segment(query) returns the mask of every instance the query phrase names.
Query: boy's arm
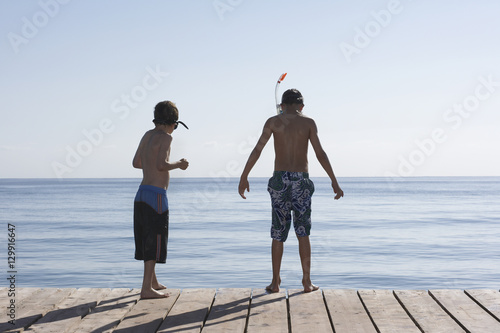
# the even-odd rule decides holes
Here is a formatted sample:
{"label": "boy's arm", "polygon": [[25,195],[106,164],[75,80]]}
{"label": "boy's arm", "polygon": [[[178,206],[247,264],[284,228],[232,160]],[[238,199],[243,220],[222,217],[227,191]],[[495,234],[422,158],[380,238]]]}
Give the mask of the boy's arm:
{"label": "boy's arm", "polygon": [[332,183],[332,187],[335,194],[336,194],[335,198],[336,200],[343,196],[343,192],[339,185],[337,181],[328,157],[326,153],[323,149],[321,145],[317,131],[317,127],[314,121],[312,121],[312,125],[310,131],[310,141],[312,145],[315,152],[317,158],[319,162],[330,178]]}
{"label": "boy's arm", "polygon": [[177,161],[172,163],[168,161],[168,155],[172,140],[172,137],[169,135],[164,135],[161,142],[157,157],[156,164],[157,170],[161,172],[168,171],[179,168],[183,170],[187,169],[189,163],[184,159]]}
{"label": "boy's arm", "polygon": [[256,145],[252,151],[248,159],[244,169],[240,178],[239,186],[238,187],[238,191],[240,195],[243,199],[247,199],[244,194],[245,188],[248,192],[250,191],[249,187],[248,176],[251,170],[259,158],[263,149],[272,135],[272,132],[270,124],[270,118],[265,124],[261,135]]}

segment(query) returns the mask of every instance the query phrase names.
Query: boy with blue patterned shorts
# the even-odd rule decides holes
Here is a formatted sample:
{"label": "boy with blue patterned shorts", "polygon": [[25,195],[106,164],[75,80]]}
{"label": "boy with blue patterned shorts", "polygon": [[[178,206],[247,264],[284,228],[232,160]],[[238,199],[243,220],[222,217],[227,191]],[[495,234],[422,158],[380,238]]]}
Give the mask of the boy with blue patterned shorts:
{"label": "boy with blue patterned shorts", "polygon": [[248,175],[259,158],[261,153],[271,136],[274,138],[275,163],[273,176],[268,182],[268,191],[271,197],[272,209],[272,225],[271,229],[273,278],[271,284],[265,288],[270,292],[278,292],[281,281],[280,276],[281,261],[283,253],[283,245],[287,238],[293,216],[294,229],[299,242],[299,251],[303,273],[302,284],[306,293],[320,289],[311,282],[310,273],[311,249],[309,238],[311,226],[311,198],[314,191],[314,183],[309,179],[307,154],[308,146],[310,141],[318,160],[330,178],[336,200],[343,196],[343,192],[337,181],[327,155],[320,143],[315,122],[301,113],[304,106],[302,94],[297,89],[290,89],[284,92],[281,105],[283,113],[268,119],[264,126],[262,134],[250,155],[241,176],[238,190],[242,198],[246,199],[244,194],[245,190],[249,191]]}

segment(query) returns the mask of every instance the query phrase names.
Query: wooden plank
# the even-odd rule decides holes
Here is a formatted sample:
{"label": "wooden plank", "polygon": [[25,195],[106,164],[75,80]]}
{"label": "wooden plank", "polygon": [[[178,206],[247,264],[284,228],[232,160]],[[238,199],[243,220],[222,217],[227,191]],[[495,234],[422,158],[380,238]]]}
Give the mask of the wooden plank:
{"label": "wooden plank", "polygon": [[105,333],[112,332],[113,330],[137,302],[139,300],[141,289],[136,289],[130,290],[127,288],[118,288],[112,290],[99,304],[90,314],[84,317],[81,321],[71,332],[76,333],[86,333],[90,332],[95,333]]}
{"label": "wooden plank", "polygon": [[[8,321],[18,319],[19,315],[17,310],[21,307],[24,300],[29,299],[33,295],[42,290],[39,288],[19,288],[11,289],[4,287],[0,289],[0,295],[3,295],[0,298],[0,307],[2,310],[0,313],[0,323],[7,323]],[[7,313],[10,312],[9,307],[12,307],[12,311],[13,319]],[[7,311],[3,311],[3,309],[7,309]]]}
{"label": "wooden plank", "polygon": [[321,290],[308,293],[304,293],[302,289],[292,289],[288,291],[288,295],[290,310],[290,321],[292,332],[333,332],[328,315]]}
{"label": "wooden plank", "polygon": [[82,288],[77,290],[63,300],[53,309],[26,330],[28,332],[61,333],[67,332],[72,327],[76,325],[80,322],[82,317],[88,314],[90,310],[96,306],[104,296],[110,292],[110,289],[104,288]]}
{"label": "wooden plank", "polygon": [[392,332],[397,333],[403,332],[408,333],[414,332],[419,333],[421,332],[402,307],[394,296],[392,290],[359,290],[358,292],[368,312],[379,331],[386,333]]}
{"label": "wooden plank", "polygon": [[452,290],[430,290],[429,292],[434,299],[452,316],[467,330],[474,332],[486,333],[491,332],[500,333],[500,322],[496,321],[492,316],[485,311],[461,290]]}
{"label": "wooden plank", "polygon": [[203,330],[204,333],[217,332],[215,333],[226,332],[244,332],[247,318],[251,293],[251,288],[222,288],[217,291],[214,303],[208,317]]}
{"label": "wooden plank", "polygon": [[429,333],[442,333],[465,332],[434,300],[425,290],[400,290],[394,292],[396,296],[413,319],[424,332]]}
{"label": "wooden plank", "polygon": [[361,301],[356,291],[357,290],[338,290],[328,289],[322,291],[328,308],[334,329],[336,333],[376,333],[376,330]]}
{"label": "wooden plank", "polygon": [[0,332],[16,332],[23,328],[26,328],[35,322],[54,308],[67,297],[77,290],[74,288],[65,288],[61,289],[55,288],[49,288],[47,289],[43,289],[36,293],[36,297],[26,298],[17,310],[17,319],[14,326],[7,323],[0,324]]}
{"label": "wooden plank", "polygon": [[[17,309],[21,304],[24,300],[29,298],[37,292],[41,291],[41,288],[17,288],[13,290],[9,290],[9,288],[0,288],[0,295],[2,296],[0,299],[0,305],[2,309],[10,304],[11,299],[14,299],[14,303]],[[2,311],[0,315],[2,316],[0,320],[2,321],[6,318],[2,317],[5,313]]]}
{"label": "wooden plank", "polygon": [[195,332],[199,333],[210,310],[215,296],[216,290],[214,289],[184,289],[158,330],[159,333],[176,332],[188,333]]}
{"label": "wooden plank", "polygon": [[119,324],[114,332],[119,333],[133,333],[131,332],[144,333],[155,332],[159,327],[168,313],[179,296],[179,289],[169,289],[163,292],[168,293],[171,297],[155,299],[140,299],[134,307],[129,312],[120,324]]}
{"label": "wooden plank", "polygon": [[[15,298],[15,303],[19,308],[23,302],[42,290],[41,288],[36,288],[26,287],[24,288],[17,288],[13,291],[9,292],[7,288],[0,288],[0,295],[5,296],[1,298],[0,303],[2,307],[7,305],[10,301],[10,299]],[[8,295],[12,293],[12,297]]]}
{"label": "wooden plank", "polygon": [[[262,289],[254,290],[250,303],[250,289],[219,289],[211,311],[210,309],[215,293],[215,289],[187,289],[179,296],[179,290],[169,290],[172,296],[166,299],[137,301],[141,290],[115,289],[97,289],[17,288],[16,293],[16,309],[17,321],[14,327],[6,322],[0,323],[0,332],[17,332],[26,328],[28,332],[111,332],[116,328],[116,332],[153,332],[159,327],[158,332],[200,332],[205,318],[207,318],[203,332],[243,332],[247,323],[247,332],[288,332],[288,326],[285,293],[268,294]],[[300,290],[289,290],[291,328],[293,332],[332,331],[327,308],[336,332],[374,332],[374,326],[367,316],[370,315],[380,332],[461,332],[466,331],[476,333],[500,332],[500,292],[496,290],[459,290],[397,291],[378,290],[372,291],[334,290],[305,294]],[[4,306],[10,302],[8,297],[0,297],[0,305]],[[109,291],[108,296],[103,297],[100,291]],[[5,286],[0,291],[7,295]],[[81,319],[92,308],[90,313]]]}
{"label": "wooden plank", "polygon": [[[0,296],[1,294],[0,303],[1,312],[0,315],[0,325],[6,325],[6,327],[12,326],[14,325],[8,323],[10,321],[14,322],[16,318],[18,305],[17,300],[13,297],[8,296],[9,294],[9,288],[5,287],[0,287]],[[11,306],[11,299],[15,299],[14,300],[12,312],[12,319],[9,315],[10,309],[7,307]]]}
{"label": "wooden plank", "polygon": [[247,330],[248,333],[264,333],[268,332],[275,333],[288,333],[288,313],[286,301],[286,293],[283,291],[270,294],[264,289],[254,289],[252,293],[252,297],[248,321]]}
{"label": "wooden plank", "polygon": [[500,292],[496,290],[486,290],[475,289],[471,290],[465,290],[465,293],[471,297],[492,315],[498,320],[500,321]]}

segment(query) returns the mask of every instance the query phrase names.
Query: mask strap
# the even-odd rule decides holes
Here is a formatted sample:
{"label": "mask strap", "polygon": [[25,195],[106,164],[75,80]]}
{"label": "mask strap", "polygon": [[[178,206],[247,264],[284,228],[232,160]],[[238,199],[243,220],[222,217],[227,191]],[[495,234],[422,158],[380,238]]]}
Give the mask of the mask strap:
{"label": "mask strap", "polygon": [[186,125],[181,121],[176,121],[176,123],[180,123],[182,125],[187,129],[190,129],[186,126],[188,125]]}

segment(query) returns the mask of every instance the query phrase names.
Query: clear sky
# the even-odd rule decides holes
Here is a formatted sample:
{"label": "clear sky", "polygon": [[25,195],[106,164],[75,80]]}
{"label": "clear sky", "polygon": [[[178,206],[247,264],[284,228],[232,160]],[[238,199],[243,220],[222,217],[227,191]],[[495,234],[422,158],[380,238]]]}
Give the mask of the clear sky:
{"label": "clear sky", "polygon": [[[17,177],[141,177],[141,171],[132,168],[131,161],[142,134],[152,126],[154,104],[162,100],[173,100],[179,108],[181,119],[191,128],[175,130],[171,159],[187,158],[190,162],[189,170],[172,172],[173,177],[238,177],[266,119],[275,114],[274,87],[280,73],[289,73],[279,89],[298,88],[305,97],[304,113],[317,121],[321,141],[330,158],[337,176],[500,176],[500,42],[500,2],[495,0],[461,1],[390,0],[386,1],[207,0],[199,1],[70,1],[66,0],[4,1],[0,3],[1,62],[1,91],[0,178]],[[270,176],[273,168],[273,153],[271,140],[250,176]],[[326,176],[310,148],[310,171],[313,176]]]}

